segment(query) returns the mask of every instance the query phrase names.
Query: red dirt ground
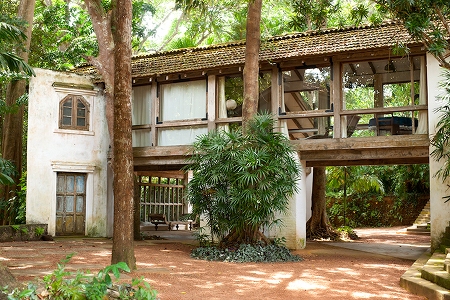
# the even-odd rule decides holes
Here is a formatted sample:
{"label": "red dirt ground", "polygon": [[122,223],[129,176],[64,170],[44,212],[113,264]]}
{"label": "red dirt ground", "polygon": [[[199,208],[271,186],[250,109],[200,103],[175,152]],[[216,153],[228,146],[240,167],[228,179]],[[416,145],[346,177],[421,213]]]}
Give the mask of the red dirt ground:
{"label": "red dirt ground", "polygon": [[[159,296],[161,300],[196,299],[313,299],[425,299],[407,292],[399,286],[399,277],[412,265],[413,261],[336,247],[319,242],[308,242],[306,249],[293,251],[305,259],[301,262],[269,264],[209,262],[190,258],[189,254],[193,246],[166,240],[136,242],[135,248],[138,270],[128,275],[135,277],[143,276],[146,281],[159,292]],[[21,242],[0,244],[0,260],[4,263],[24,260],[24,258],[12,258],[12,252],[17,256],[31,252],[40,254],[35,260],[50,262],[48,269],[55,268],[57,262],[73,251],[78,253],[70,262],[70,266],[100,264],[105,266],[110,263],[111,240],[104,240],[83,239],[85,240],[58,240],[54,242]],[[361,238],[358,242],[365,243],[429,243],[431,237],[395,234],[399,227],[387,229],[365,229],[357,231]],[[43,265],[26,267],[31,273],[31,269],[43,269]],[[31,280],[31,276],[17,276],[18,280]],[[18,251],[7,251],[12,246]],[[28,251],[20,251],[21,247],[28,248]]]}

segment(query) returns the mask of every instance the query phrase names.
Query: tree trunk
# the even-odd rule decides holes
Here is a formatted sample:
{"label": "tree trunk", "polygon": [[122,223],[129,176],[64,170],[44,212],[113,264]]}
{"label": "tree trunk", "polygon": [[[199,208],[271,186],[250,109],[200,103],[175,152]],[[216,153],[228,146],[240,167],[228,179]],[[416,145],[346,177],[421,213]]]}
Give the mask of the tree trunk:
{"label": "tree trunk", "polygon": [[132,90],[131,67],[131,36],[132,4],[131,0],[118,0],[113,4],[113,15],[112,22],[114,45],[114,58],[115,62],[114,73],[114,169],[114,224],[112,258],[111,263],[126,262],[130,269],[135,269],[136,265],[134,253],[133,231],[134,217],[133,211],[134,193],[133,165],[131,119],[131,94]]}
{"label": "tree trunk", "polygon": [[261,232],[257,229],[250,227],[252,226],[247,226],[246,228],[240,229],[235,228],[230,231],[226,237],[222,239],[219,244],[219,248],[238,248],[242,244],[253,244],[251,245],[261,244],[265,246],[271,244],[270,240]]}
{"label": "tree trunk", "polygon": [[[8,291],[10,292],[16,288],[18,288],[22,291],[25,287],[26,286],[17,281],[6,266],[4,266],[0,261],[0,287],[4,287],[8,286]],[[7,295],[2,293],[1,289],[0,291],[0,300],[7,299]]]}
{"label": "tree trunk", "polygon": [[114,118],[114,68],[115,64],[114,55],[114,42],[112,34],[111,17],[112,11],[105,12],[101,0],[85,0],[88,11],[99,46],[99,54],[97,57],[85,56],[84,57],[88,62],[98,69],[103,78],[105,85],[106,117],[110,139],[111,153],[111,159],[109,164],[112,169],[114,165],[114,142],[114,132],[113,128]]}
{"label": "tree trunk", "polygon": [[[13,196],[22,174],[22,154],[23,124],[24,107],[22,105],[16,113],[7,113],[4,118],[2,137],[1,153],[3,158],[12,161],[16,166],[18,175],[13,177],[17,185],[9,186],[1,186],[0,200],[6,201]],[[24,47],[28,50],[30,48],[31,36],[35,4],[35,0],[21,0],[19,6],[17,16],[25,20],[28,24],[24,32],[27,37]],[[20,96],[24,95],[26,87],[26,80],[15,80],[8,84],[6,95],[6,105],[13,106]],[[0,212],[0,224],[5,225],[9,224],[14,216],[10,215],[10,211],[7,209]],[[28,51],[23,51],[18,50],[17,54],[28,63]]]}
{"label": "tree trunk", "polygon": [[325,192],[326,182],[326,167],[313,167],[313,179],[312,202],[312,214],[306,225],[307,237],[311,238],[320,237],[329,237],[331,233],[328,219],[326,211],[326,196]]}
{"label": "tree trunk", "polygon": [[[260,29],[261,16],[262,0],[249,0],[248,12],[247,16],[246,35],[245,64],[243,74],[244,89],[243,94],[243,102],[242,119],[244,124],[254,117],[257,113],[258,106],[259,86],[258,75],[259,77],[259,53],[261,36]],[[244,128],[244,133],[245,131],[245,125]]]}
{"label": "tree trunk", "polygon": [[134,240],[140,240],[141,236],[140,227],[140,207],[141,191],[140,187],[138,183],[138,176],[135,175],[134,178]]}

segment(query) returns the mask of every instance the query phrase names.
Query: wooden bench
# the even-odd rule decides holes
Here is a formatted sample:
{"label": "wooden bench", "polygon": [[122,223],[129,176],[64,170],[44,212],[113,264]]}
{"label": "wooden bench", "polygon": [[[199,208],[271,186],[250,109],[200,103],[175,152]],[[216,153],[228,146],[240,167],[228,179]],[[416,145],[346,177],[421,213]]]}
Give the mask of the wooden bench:
{"label": "wooden bench", "polygon": [[184,225],[188,226],[189,230],[192,230],[192,221],[188,220],[186,221],[170,221],[169,224],[169,229],[170,231],[173,225],[177,226],[176,227],[176,231],[177,230],[179,229],[179,225]]}
{"label": "wooden bench", "polygon": [[149,220],[151,223],[155,225],[155,230],[159,229],[158,228],[158,225],[163,225],[165,224],[169,226],[169,230],[171,230],[171,226],[169,222],[167,220],[165,215],[163,214],[148,214]]}
{"label": "wooden bench", "polygon": [[192,230],[192,222],[191,220],[181,221],[167,221],[166,216],[165,214],[150,214],[152,213],[148,214],[149,220],[151,223],[155,225],[155,230],[159,229],[158,228],[158,225],[168,225],[169,230],[172,230],[172,226],[174,226],[175,225],[177,230],[179,229],[179,225],[184,225],[189,226],[189,230]]}

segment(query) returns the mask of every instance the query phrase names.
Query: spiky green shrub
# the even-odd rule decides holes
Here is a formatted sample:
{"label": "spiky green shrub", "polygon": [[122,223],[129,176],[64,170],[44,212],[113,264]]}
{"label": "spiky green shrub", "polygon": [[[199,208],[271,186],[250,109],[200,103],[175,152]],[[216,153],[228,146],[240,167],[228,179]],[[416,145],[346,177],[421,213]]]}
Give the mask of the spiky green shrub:
{"label": "spiky green shrub", "polygon": [[187,199],[193,206],[193,215],[201,215],[205,216],[212,233],[220,237],[227,235],[228,244],[254,243],[260,240],[269,243],[259,230],[263,226],[270,226],[277,222],[275,214],[285,212],[288,203],[288,199],[297,189],[297,183],[300,173],[299,165],[293,157],[294,151],[290,145],[288,140],[282,133],[274,131],[274,121],[271,115],[266,115],[257,116],[246,125],[246,135],[240,130],[228,132],[222,131],[214,131],[200,137],[192,147],[188,168],[193,170],[194,176],[188,185]]}

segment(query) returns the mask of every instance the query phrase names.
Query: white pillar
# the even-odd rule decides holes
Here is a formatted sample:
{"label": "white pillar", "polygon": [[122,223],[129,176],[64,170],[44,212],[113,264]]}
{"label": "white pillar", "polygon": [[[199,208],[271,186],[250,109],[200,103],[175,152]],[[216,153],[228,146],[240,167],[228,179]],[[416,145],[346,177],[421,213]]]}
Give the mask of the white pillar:
{"label": "white pillar", "polygon": [[[442,165],[442,162],[437,162],[430,156],[429,160],[430,174],[430,202],[431,224],[431,242],[432,250],[437,248],[444,233],[446,227],[449,226],[450,216],[450,202],[445,203],[443,197],[450,195],[450,190],[447,184],[450,184],[450,180],[444,182],[434,176]],[[439,82],[443,80],[442,74],[442,70],[434,57],[427,53],[427,72],[428,92],[428,109],[429,131],[430,137],[436,132],[436,125],[440,114],[434,111],[444,103],[436,98],[444,92],[439,86]],[[430,154],[434,147],[430,146]]]}
{"label": "white pillar", "polygon": [[[306,220],[307,186],[306,184],[307,180],[306,167],[305,162],[299,161],[298,154],[295,152],[295,159],[299,162],[301,170],[301,176],[297,184],[298,188],[298,192],[291,197],[285,214],[279,215],[275,217],[282,220],[281,226],[275,226],[270,230],[268,234],[270,238],[286,238],[286,246],[290,249],[303,249],[306,245]],[[286,120],[281,120],[281,131],[287,135],[287,129]]]}

